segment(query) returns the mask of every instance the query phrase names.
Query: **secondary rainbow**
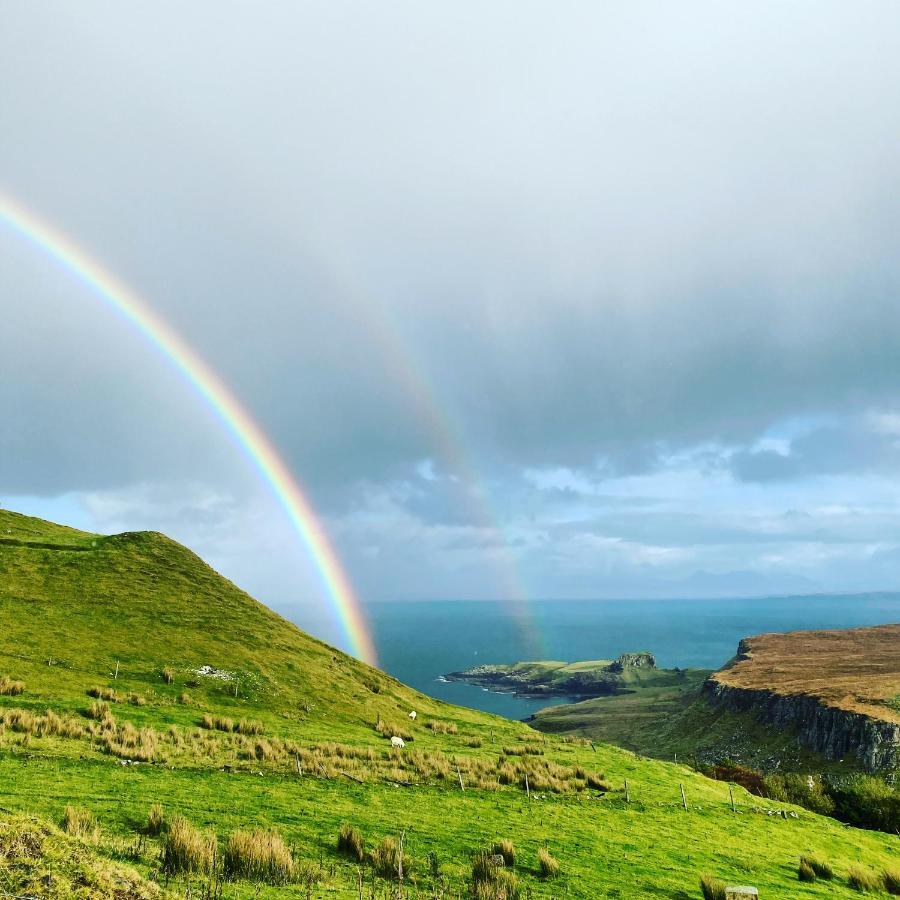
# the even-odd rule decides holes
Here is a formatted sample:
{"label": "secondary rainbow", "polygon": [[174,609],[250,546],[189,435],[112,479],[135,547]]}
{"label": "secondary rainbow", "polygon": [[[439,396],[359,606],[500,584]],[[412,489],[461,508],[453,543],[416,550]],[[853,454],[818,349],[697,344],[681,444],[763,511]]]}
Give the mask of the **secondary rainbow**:
{"label": "secondary rainbow", "polygon": [[359,658],[373,665],[377,664],[376,650],[360,603],[322,526],[303,490],[269,439],[223,381],[193,349],[132,290],[123,284],[68,238],[0,193],[0,217],[12,230],[49,255],[86,285],[111,308],[142,334],[185,379],[203,399],[271,490],[290,520],[313,564],[350,651]]}

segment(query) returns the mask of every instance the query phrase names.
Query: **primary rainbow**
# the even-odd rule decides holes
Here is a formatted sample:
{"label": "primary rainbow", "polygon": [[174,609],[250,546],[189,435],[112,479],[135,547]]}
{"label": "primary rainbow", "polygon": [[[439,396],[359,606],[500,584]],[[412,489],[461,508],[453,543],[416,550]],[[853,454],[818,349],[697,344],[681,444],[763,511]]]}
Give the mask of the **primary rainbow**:
{"label": "primary rainbow", "polygon": [[11,229],[48,254],[78,278],[144,336],[176,368],[203,399],[268,485],[286,513],[309,555],[352,653],[370,664],[377,664],[376,651],[359,601],[307,497],[271,442],[229,389],[199,355],[133,291],[121,283],[69,239],[0,193],[0,217]]}

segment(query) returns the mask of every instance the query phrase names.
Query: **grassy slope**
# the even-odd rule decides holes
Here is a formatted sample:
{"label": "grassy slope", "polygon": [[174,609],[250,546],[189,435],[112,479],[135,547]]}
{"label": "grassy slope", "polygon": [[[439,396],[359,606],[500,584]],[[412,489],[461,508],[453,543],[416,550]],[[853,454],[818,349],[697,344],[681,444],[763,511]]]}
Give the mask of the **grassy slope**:
{"label": "grassy slope", "polygon": [[[327,740],[374,751],[362,784],[342,776],[334,766],[297,775],[289,758],[241,759],[234,744],[192,739],[186,751],[165,744],[155,764],[123,766],[94,740],[0,732],[0,833],[19,810],[57,820],[68,801],[91,808],[104,828],[96,865],[120,856],[155,801],[224,836],[234,828],[258,825],[280,829],[302,859],[323,861],[324,877],[313,895],[356,897],[356,867],[333,853],[335,833],[342,820],[356,823],[370,843],[408,828],[407,851],[419,887],[432,886],[424,860],[435,852],[451,891],[463,890],[470,854],[495,838],[510,837],[520,850],[519,871],[535,897],[697,897],[697,874],[709,870],[730,881],[757,884],[763,896],[855,896],[845,883],[802,885],[794,877],[798,854],[815,850],[831,858],[841,876],[854,861],[878,867],[900,852],[898,838],[853,830],[801,810],[796,820],[753,811],[759,802],[738,789],[739,814],[730,813],[726,787],[680,766],[637,757],[625,750],[602,745],[592,748],[548,738],[540,745],[523,725],[432,701],[305,635],[210,570],[195,555],[160,535],[138,534],[101,539],[0,511],[0,537],[21,543],[0,543],[0,673],[26,682],[22,696],[0,697],[0,708],[57,709],[85,722],[86,689],[99,684],[146,697],[146,705],[112,704],[116,719],[162,730],[171,724],[188,736],[204,711],[259,720],[266,738],[294,742],[303,749]],[[515,759],[602,771],[614,790],[604,794],[582,789],[558,794],[543,790],[529,801],[518,785],[459,789],[456,777],[396,772],[421,749],[467,766],[495,765],[504,746],[516,751]],[[402,722],[416,740],[394,758],[372,724],[379,717]],[[563,866],[562,880],[544,883],[535,877],[536,853],[547,845]],[[190,671],[205,663],[237,675],[237,683],[199,678]],[[132,863],[145,876],[156,870],[158,851],[152,841]],[[226,886],[226,896],[256,896],[255,887],[241,883]],[[431,717],[456,728],[457,733],[434,733],[424,725]],[[164,684],[159,671],[168,664],[175,672],[175,684]],[[684,784],[690,810],[681,810],[679,785]],[[626,803],[620,786],[628,778],[632,803]],[[404,714],[413,707],[420,715],[414,724]],[[187,689],[194,705],[176,702]],[[530,746],[543,755],[518,756]],[[277,892],[307,895],[295,886]],[[118,659],[120,678],[111,680]]]}

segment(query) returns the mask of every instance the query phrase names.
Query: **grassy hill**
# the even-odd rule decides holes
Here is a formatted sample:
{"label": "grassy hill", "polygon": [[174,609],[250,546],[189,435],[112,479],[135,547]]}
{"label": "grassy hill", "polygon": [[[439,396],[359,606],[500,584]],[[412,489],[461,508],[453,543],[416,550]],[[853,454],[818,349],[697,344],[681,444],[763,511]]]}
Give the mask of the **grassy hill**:
{"label": "grassy hill", "polygon": [[[733,812],[727,787],[685,767],[639,757],[620,748],[539,734],[525,725],[434,701],[306,635],[221,577],[189,551],[159,534],[92,535],[0,510],[0,893],[16,895],[137,897],[201,891],[204,896],[398,897],[470,896],[474,855],[505,839],[516,845],[511,877],[483,858],[477,868],[481,897],[699,897],[700,872],[759,887],[761,897],[855,896],[847,880],[853,866],[879,873],[900,855],[898,838],[849,828],[787,804],[762,801],[735,787]],[[809,852],[828,858],[837,876],[830,882],[798,882],[798,857]],[[356,828],[367,849],[359,856],[337,850],[338,833],[344,823]],[[267,846],[287,884],[269,886],[249,861],[265,858]],[[398,883],[397,845],[402,839],[403,882]],[[287,862],[269,832],[284,840]],[[404,738],[404,748],[391,748],[394,736]],[[13,838],[31,830],[45,838]]]}

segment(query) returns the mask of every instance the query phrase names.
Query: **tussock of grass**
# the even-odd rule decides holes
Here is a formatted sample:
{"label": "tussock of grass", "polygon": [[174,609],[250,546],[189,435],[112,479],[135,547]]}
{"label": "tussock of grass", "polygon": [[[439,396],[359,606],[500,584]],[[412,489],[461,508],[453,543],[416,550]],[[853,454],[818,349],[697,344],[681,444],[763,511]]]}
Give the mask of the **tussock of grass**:
{"label": "tussock of grass", "polygon": [[514,846],[511,840],[507,839],[502,839],[495,842],[492,846],[490,851],[492,854],[502,856],[504,863],[507,867],[513,867],[515,864],[516,855]]}
{"label": "tussock of grass", "polygon": [[873,871],[858,864],[850,865],[848,872],[848,884],[854,889],[861,892],[876,892],[880,891],[883,885],[882,879]]}
{"label": "tussock of grass", "polygon": [[474,855],[472,861],[471,881],[472,885],[472,895],[475,900],[518,900],[521,894],[519,882],[515,875],[493,861],[491,853],[483,852]]}
{"label": "tussock of grass", "polygon": [[115,690],[96,686],[95,686],[88,689],[87,692],[88,696],[105,701],[118,702],[118,696]]}
{"label": "tussock of grass", "polygon": [[885,890],[892,895],[900,895],[900,866],[893,868],[885,868],[882,873],[882,878]]}
{"label": "tussock of grass", "polygon": [[337,848],[339,852],[359,862],[365,861],[365,847],[363,837],[359,830],[355,828],[348,823],[343,823],[340,828],[337,841]]}
{"label": "tussock of grass", "polygon": [[192,705],[193,701],[189,694],[187,692],[183,692],[179,694],[177,699],[178,703],[182,705],[188,706]]}
{"label": "tussock of grass", "polygon": [[812,868],[802,857],[798,866],[798,879],[803,882],[812,882],[816,881],[816,873]]}
{"label": "tussock of grass", "polygon": [[383,736],[388,738],[395,737],[399,737],[406,741],[411,741],[414,739],[412,734],[406,729],[394,723],[385,722],[380,717],[375,725],[375,730]]}
{"label": "tussock of grass", "polygon": [[550,853],[546,848],[540,848],[538,852],[538,867],[542,878],[553,878],[558,876],[560,872],[560,867],[559,863]]}
{"label": "tussock of grass", "polygon": [[146,703],[146,698],[136,693],[133,692],[129,694],[128,701],[131,705],[138,706],[144,706]]}
{"label": "tussock of grass", "polygon": [[168,827],[163,807],[159,803],[155,803],[149,809],[145,829],[145,833],[151,836],[155,837],[165,832],[166,828]]}
{"label": "tussock of grass", "polygon": [[14,680],[4,674],[0,679],[0,695],[7,696],[14,696],[21,695],[25,690],[25,685],[23,681]]}
{"label": "tussock of grass", "polygon": [[377,847],[372,850],[369,857],[371,865],[378,876],[387,879],[398,879],[400,857],[398,841],[394,838],[387,835]]}
{"label": "tussock of grass", "polygon": [[225,876],[230,879],[244,879],[276,885],[285,884],[293,880],[295,873],[295,865],[291,852],[278,833],[258,829],[250,831],[240,831],[232,833],[228,838],[223,856],[223,864]]}
{"label": "tussock of grass", "polygon": [[426,723],[426,726],[433,732],[437,734],[457,734],[458,728],[455,723],[438,720],[431,720]]}
{"label": "tussock of grass", "polygon": [[483,746],[483,741],[481,737],[476,736],[472,736],[466,738],[464,742],[467,747],[473,748],[477,749]]}
{"label": "tussock of grass", "polygon": [[175,675],[174,670],[170,667],[167,666],[162,669],[161,676],[163,680],[166,684],[172,684],[175,679]]}
{"label": "tussock of grass", "polygon": [[725,884],[719,879],[707,874],[701,874],[700,879],[700,885],[704,900],[726,900],[725,889]]}
{"label": "tussock of grass", "polygon": [[833,869],[825,858],[821,856],[812,854],[806,854],[800,857],[800,864],[808,867],[817,878],[824,880],[831,880],[834,875]]}
{"label": "tussock of grass", "polygon": [[65,807],[62,823],[63,830],[68,834],[93,843],[98,842],[100,835],[100,829],[93,815],[89,810],[71,805]]}
{"label": "tussock of grass", "polygon": [[213,870],[216,853],[216,841],[214,836],[202,833],[182,816],[174,816],[171,821],[163,843],[161,863],[164,872],[169,876],[199,874],[206,874]]}

